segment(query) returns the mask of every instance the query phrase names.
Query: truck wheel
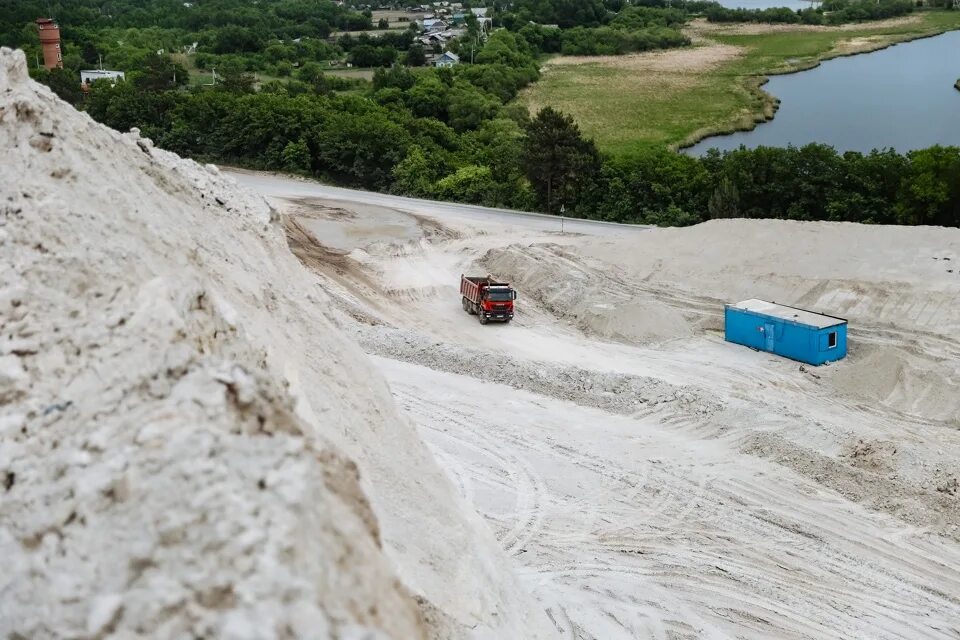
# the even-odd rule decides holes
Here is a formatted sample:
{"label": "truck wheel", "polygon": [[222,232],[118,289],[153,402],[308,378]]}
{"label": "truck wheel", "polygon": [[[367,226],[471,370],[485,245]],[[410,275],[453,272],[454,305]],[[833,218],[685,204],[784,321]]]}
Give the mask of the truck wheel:
{"label": "truck wheel", "polygon": [[485,325],[488,323],[488,319],[482,311],[478,314],[479,318],[479,321],[481,325]]}
{"label": "truck wheel", "polygon": [[465,296],[463,297],[462,298],[462,306],[463,310],[469,314],[470,312],[470,304]]}

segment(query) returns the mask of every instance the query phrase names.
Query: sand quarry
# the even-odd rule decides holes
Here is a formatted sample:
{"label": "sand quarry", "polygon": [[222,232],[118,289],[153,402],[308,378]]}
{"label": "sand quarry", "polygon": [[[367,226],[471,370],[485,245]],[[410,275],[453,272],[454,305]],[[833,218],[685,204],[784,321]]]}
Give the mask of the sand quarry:
{"label": "sand quarry", "polygon": [[[561,232],[556,220],[381,196],[354,196],[286,178],[223,171],[176,158],[139,137],[102,128],[27,79],[23,55],[0,52],[0,146],[9,160],[0,177],[0,536],[0,636],[37,638],[580,638],[958,638],[960,628],[960,230],[767,221],[715,221],[686,230],[575,224]],[[722,304],[753,296],[849,317],[851,355],[844,361],[816,369],[726,343],[722,339]],[[520,291],[513,324],[483,326],[460,309],[459,274],[497,274]]]}

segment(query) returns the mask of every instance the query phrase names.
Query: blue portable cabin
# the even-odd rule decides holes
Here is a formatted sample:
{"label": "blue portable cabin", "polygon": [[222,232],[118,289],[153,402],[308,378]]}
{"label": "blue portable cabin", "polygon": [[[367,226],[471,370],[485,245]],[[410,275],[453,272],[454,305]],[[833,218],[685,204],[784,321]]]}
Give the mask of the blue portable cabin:
{"label": "blue portable cabin", "polygon": [[788,306],[751,298],[738,304],[725,306],[725,337],[727,341],[743,345],[813,365],[819,365],[841,359],[847,355],[847,320]]}

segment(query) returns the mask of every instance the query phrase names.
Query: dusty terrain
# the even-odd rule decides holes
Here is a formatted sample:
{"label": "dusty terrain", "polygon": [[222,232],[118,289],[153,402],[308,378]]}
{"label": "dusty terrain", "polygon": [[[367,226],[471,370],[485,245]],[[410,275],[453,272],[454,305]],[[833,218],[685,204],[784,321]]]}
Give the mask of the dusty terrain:
{"label": "dusty terrain", "polygon": [[[294,250],[322,279],[350,328],[460,493],[486,520],[525,586],[545,609],[561,638],[955,638],[960,632],[960,392],[960,304],[960,232],[954,229],[869,227],[846,224],[722,220],[690,229],[624,229],[622,236],[543,230],[518,217],[513,224],[395,197],[392,207],[350,200],[342,191],[335,202],[273,199],[286,212]],[[851,356],[846,360],[816,369],[726,343],[722,339],[722,303],[756,295],[851,318]],[[461,310],[457,285],[461,272],[495,274],[518,284],[518,316],[512,324],[483,326]],[[334,249],[323,249],[326,226],[312,236],[304,230],[314,220],[339,220]],[[310,188],[289,183],[302,196]]]}
{"label": "dusty terrain", "polygon": [[921,17],[916,15],[865,22],[857,22],[840,25],[816,25],[765,23],[713,23],[703,18],[692,20],[685,29],[685,33],[691,36],[730,35],[758,35],[783,32],[823,32],[875,30],[882,30],[916,24],[922,21]]}
{"label": "dusty terrain", "polygon": [[262,198],[240,188],[215,167],[203,167],[158,149],[134,132],[122,135],[95,123],[28,79],[24,54],[0,50],[0,315],[0,638],[132,638],[315,639],[551,637],[552,627],[541,607],[525,592],[490,530],[458,494],[411,423],[398,410],[383,379],[342,329],[328,293],[289,251],[280,217]]}
{"label": "dusty terrain", "polygon": [[737,46],[721,44],[713,41],[700,40],[697,46],[614,56],[557,56],[549,59],[546,63],[546,70],[553,66],[592,64],[613,69],[660,74],[666,73],[697,74],[713,69],[743,54],[743,49]]}
{"label": "dusty terrain", "polygon": [[[724,220],[678,231],[626,227],[368,194],[201,166],[157,149],[136,132],[118,134],[79,114],[28,79],[24,55],[0,49],[0,381],[0,636],[9,638],[448,639],[553,638],[956,638],[960,633],[960,340],[960,230]],[[722,341],[721,303],[755,295],[850,317],[851,355],[843,362],[808,368]],[[513,324],[482,326],[461,310],[457,284],[461,273],[494,273],[518,284],[519,314]]]}

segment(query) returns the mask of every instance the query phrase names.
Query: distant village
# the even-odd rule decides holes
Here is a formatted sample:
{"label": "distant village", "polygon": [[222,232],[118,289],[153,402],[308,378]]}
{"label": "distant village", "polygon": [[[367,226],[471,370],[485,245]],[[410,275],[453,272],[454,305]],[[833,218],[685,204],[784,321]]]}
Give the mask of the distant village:
{"label": "distant village", "polygon": [[[370,7],[375,23],[382,17],[390,22],[391,16],[395,22],[417,25],[419,34],[415,41],[427,51],[427,64],[438,67],[449,67],[460,63],[459,55],[445,50],[449,42],[467,35],[467,19],[471,14],[475,17],[482,37],[492,30],[493,21],[487,8],[464,8],[463,3],[443,1],[420,5],[400,10],[392,10],[387,7]],[[383,31],[370,31],[370,35],[375,36]],[[407,15],[398,15],[401,11]],[[341,0],[336,4],[343,5]]]}
{"label": "distant village", "polygon": [[[390,29],[397,29],[399,24],[404,24],[411,29],[416,28],[418,34],[413,42],[423,47],[427,65],[438,67],[451,67],[461,63],[460,55],[446,49],[451,42],[468,34],[467,23],[475,18],[478,31],[477,37],[482,40],[492,31],[493,21],[487,8],[465,8],[461,2],[440,1],[402,9],[392,9],[388,7],[366,7],[371,13],[375,24],[381,27],[365,31],[332,33],[330,37],[331,42],[348,33],[352,35],[366,34],[374,38]],[[43,66],[48,69],[62,68],[62,53],[60,47],[60,27],[50,18],[41,18],[36,20],[43,53]],[[125,78],[125,72],[104,69],[100,68],[80,71],[81,88],[87,92],[94,81],[106,80],[114,83]],[[189,49],[184,48],[184,53],[190,54],[196,51],[197,43]],[[341,61],[331,61],[329,65],[336,67],[341,65]],[[342,0],[337,0],[333,3],[341,7],[345,4]],[[190,2],[183,2],[186,8],[194,5]]]}
{"label": "distant village", "polygon": [[[422,33],[416,40],[427,49],[443,48],[452,39],[461,37],[466,34],[465,22],[467,14],[463,11],[461,3],[433,3],[440,6],[421,5],[418,10],[424,14],[419,22],[422,27]],[[487,16],[488,8],[475,8],[467,10],[476,17],[481,33],[489,33],[492,27],[492,19]],[[428,55],[428,62],[432,62],[436,67],[448,67],[459,63],[459,57],[451,52],[444,52],[431,59]],[[410,11],[417,14],[417,8]]]}

